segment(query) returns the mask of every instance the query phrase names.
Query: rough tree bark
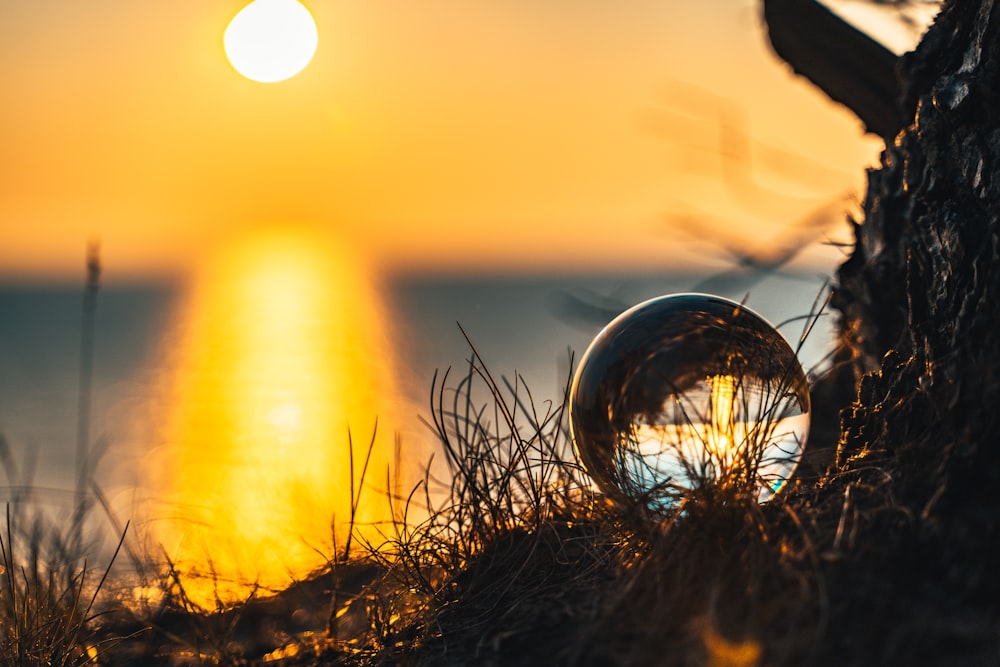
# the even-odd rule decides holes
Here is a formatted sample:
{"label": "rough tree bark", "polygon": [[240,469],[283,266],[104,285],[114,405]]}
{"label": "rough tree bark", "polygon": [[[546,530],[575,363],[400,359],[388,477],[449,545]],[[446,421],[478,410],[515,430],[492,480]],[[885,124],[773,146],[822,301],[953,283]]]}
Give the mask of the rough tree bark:
{"label": "rough tree bark", "polygon": [[[881,593],[868,608],[851,604],[849,592],[834,596],[834,633],[856,664],[997,664],[1000,660],[1000,436],[1000,148],[1000,13],[993,0],[949,0],[917,49],[896,62],[894,85],[871,85],[869,76],[857,80],[865,95],[853,100],[841,93],[843,81],[868,68],[853,59],[816,65],[816,56],[789,35],[807,29],[776,18],[775,11],[793,6],[800,17],[813,0],[764,0],[765,15],[776,52],[835,99],[852,107],[869,126],[888,139],[878,167],[869,171],[863,221],[854,224],[854,253],[840,266],[833,304],[839,312],[844,364],[837,390],[823,392],[818,410],[840,410],[839,450],[828,485],[844,487],[843,513],[870,518],[859,523],[856,538],[874,545],[865,560],[828,568],[830,589],[856,590],[858,586],[876,587]],[[884,63],[879,55],[871,71],[882,71]],[[896,133],[891,126],[893,116],[901,120]]]}

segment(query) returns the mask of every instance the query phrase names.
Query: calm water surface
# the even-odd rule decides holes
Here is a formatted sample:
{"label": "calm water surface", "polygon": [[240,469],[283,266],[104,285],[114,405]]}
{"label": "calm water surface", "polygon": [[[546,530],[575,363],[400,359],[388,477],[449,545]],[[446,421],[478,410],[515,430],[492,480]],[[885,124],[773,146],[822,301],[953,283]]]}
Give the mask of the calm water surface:
{"label": "calm water surface", "polygon": [[[391,284],[385,298],[391,337],[394,341],[399,388],[414,416],[426,410],[434,371],[452,367],[452,378],[464,370],[471,353],[460,325],[494,374],[523,377],[537,401],[558,399],[570,372],[569,351],[579,356],[609,316],[646,298],[687,289],[701,280],[696,276],[591,276],[527,278],[403,278]],[[0,431],[24,462],[35,458],[35,482],[46,487],[71,489],[77,412],[82,289],[75,287],[0,287]],[[138,449],[155,444],[164,414],[162,377],[177,359],[176,319],[180,297],[178,290],[167,286],[107,287],[99,293],[94,359],[92,436],[106,439],[112,452],[125,446]],[[806,313],[823,283],[804,275],[797,279],[771,278],[750,289],[748,304],[774,323]],[[829,324],[822,325],[800,355],[807,369],[820,361],[829,343]],[[802,324],[793,322],[782,330],[789,339],[797,338]],[[726,296],[741,299],[744,293],[734,291]]]}

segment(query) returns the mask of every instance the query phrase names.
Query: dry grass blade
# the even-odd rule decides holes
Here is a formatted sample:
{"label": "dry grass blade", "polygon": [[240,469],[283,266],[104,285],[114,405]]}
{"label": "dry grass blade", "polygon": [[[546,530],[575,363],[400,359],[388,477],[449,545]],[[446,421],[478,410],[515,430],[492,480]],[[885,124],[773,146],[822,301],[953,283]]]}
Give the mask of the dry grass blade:
{"label": "dry grass blade", "polygon": [[[14,530],[15,518],[7,504],[5,537],[0,534],[0,567],[2,574],[0,598],[0,664],[4,667],[74,667],[95,663],[102,649],[115,642],[116,638],[100,638],[93,624],[101,614],[95,610],[98,595],[106,584],[111,568],[123,545],[128,526],[124,529],[114,552],[96,585],[88,590],[86,561],[68,557],[62,539],[46,533],[42,522],[36,517],[30,530],[22,535]],[[18,544],[25,542],[27,553],[22,556]],[[48,549],[43,541],[47,536],[52,541]]]}

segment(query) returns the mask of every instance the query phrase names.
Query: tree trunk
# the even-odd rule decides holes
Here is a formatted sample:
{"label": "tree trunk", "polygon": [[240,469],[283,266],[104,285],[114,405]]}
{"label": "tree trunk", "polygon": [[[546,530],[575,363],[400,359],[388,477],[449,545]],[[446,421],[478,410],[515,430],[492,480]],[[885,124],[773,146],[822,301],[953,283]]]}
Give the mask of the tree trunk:
{"label": "tree trunk", "polygon": [[[843,349],[839,391],[824,391],[818,411],[842,410],[838,457],[816,502],[830,502],[831,488],[844,490],[837,509],[861,558],[832,559],[827,580],[832,592],[830,637],[839,637],[844,652],[864,664],[991,664],[1000,658],[1000,560],[1000,380],[1000,225],[1000,11],[991,0],[947,1],[935,23],[916,50],[898,60],[894,99],[885,99],[903,123],[882,154],[880,166],[869,171],[863,221],[854,224],[854,253],[840,266],[832,304],[839,312]],[[788,27],[768,20],[774,48],[800,72],[795,49],[781,48]],[[864,586],[879,591],[870,605],[851,604]],[[844,548],[848,536],[838,528],[836,544]],[[781,4],[813,4],[809,0]]]}

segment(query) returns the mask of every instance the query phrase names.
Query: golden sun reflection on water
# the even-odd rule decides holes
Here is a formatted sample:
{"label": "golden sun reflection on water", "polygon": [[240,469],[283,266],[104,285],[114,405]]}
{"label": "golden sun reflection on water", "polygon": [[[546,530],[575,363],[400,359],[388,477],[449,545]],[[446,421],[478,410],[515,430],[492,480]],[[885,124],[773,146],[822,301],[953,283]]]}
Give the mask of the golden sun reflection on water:
{"label": "golden sun reflection on water", "polygon": [[[346,527],[351,485],[347,429],[353,433],[358,473],[377,418],[381,421],[358,518],[364,524],[388,518],[384,488],[392,444],[392,425],[385,412],[393,406],[390,353],[377,294],[358,262],[326,239],[308,232],[268,231],[247,238],[215,259],[196,281],[183,317],[184,332],[164,454],[159,462],[161,496],[180,520],[157,522],[159,540],[183,574],[214,573],[225,597],[245,596],[252,581],[269,588],[288,585],[290,575],[301,576],[324,562],[315,549],[329,553],[332,518]],[[185,586],[197,602],[208,603],[214,599],[213,583],[192,578]]]}

